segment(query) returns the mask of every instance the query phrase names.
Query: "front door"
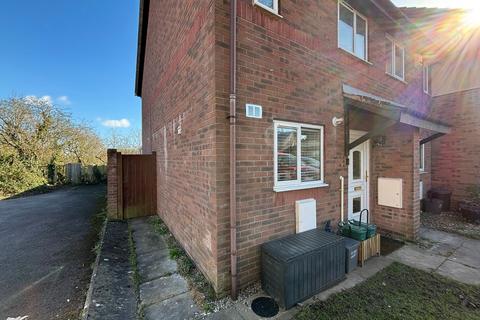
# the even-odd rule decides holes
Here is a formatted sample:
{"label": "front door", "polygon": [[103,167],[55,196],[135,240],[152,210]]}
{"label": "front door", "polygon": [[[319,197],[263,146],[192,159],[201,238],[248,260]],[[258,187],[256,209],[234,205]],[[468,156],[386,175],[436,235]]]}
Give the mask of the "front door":
{"label": "front door", "polygon": [[[369,209],[369,195],[368,191],[369,167],[369,140],[351,150],[349,154],[349,165],[348,172],[349,170],[348,189],[348,215],[349,219],[359,220],[360,212],[364,209]],[[365,221],[366,217],[361,218]]]}

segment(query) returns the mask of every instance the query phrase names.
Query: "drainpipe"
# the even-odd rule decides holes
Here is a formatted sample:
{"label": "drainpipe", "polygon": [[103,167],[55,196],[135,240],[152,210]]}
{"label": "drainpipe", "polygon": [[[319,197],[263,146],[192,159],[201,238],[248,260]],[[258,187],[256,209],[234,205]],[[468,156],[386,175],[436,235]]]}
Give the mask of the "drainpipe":
{"label": "drainpipe", "polygon": [[236,238],[237,234],[236,197],[236,78],[237,52],[236,47],[237,33],[236,29],[237,13],[237,0],[230,0],[230,112],[228,117],[230,125],[230,226],[231,278],[231,296],[233,300],[237,300],[237,242]]}

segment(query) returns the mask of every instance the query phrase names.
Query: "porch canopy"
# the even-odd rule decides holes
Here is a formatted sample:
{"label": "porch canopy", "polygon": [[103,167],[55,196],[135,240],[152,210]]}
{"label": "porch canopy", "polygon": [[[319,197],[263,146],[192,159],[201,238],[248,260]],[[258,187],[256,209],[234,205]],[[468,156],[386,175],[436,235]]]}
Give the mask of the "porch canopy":
{"label": "porch canopy", "polygon": [[[420,141],[420,145],[424,144],[451,132],[451,130],[449,126],[429,118],[422,114],[414,111],[401,104],[373,95],[356,88],[343,84],[343,90],[345,114],[345,153],[348,156],[350,150],[370,139],[383,133],[390,127],[398,123],[412,126],[427,130],[434,134]],[[368,132],[353,142],[350,142],[350,132],[351,128]]]}

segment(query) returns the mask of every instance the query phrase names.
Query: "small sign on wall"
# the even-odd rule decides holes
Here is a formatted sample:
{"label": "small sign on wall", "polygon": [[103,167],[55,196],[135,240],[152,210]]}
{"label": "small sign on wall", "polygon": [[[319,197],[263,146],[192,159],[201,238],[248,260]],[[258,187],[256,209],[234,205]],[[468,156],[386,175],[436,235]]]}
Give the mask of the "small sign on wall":
{"label": "small sign on wall", "polygon": [[261,119],[262,117],[262,106],[258,105],[250,104],[246,104],[246,116],[250,118],[254,118]]}
{"label": "small sign on wall", "polygon": [[403,179],[387,178],[378,178],[378,204],[384,206],[396,208],[403,208]]}

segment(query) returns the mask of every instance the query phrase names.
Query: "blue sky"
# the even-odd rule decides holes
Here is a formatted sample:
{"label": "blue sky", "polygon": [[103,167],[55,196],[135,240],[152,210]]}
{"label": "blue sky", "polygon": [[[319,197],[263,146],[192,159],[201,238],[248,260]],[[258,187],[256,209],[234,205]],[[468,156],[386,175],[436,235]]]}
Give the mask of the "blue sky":
{"label": "blue sky", "polygon": [[[78,120],[87,122],[96,128],[99,133],[106,135],[111,131],[108,127],[117,126],[120,133],[130,129],[120,128],[129,125],[134,128],[141,128],[141,110],[140,99],[134,96],[138,10],[139,0],[13,0],[0,2],[0,38],[2,42],[0,53],[0,98],[6,98],[10,96],[33,95],[40,97],[47,96],[55,103],[64,107]],[[397,5],[424,6],[468,6],[478,2],[470,0],[393,0]]]}
{"label": "blue sky", "polygon": [[[141,127],[141,108],[140,99],[134,96],[134,88],[138,18],[138,0],[16,0],[0,2],[0,37],[1,41],[0,60],[0,99],[12,96],[34,95],[40,97],[49,96],[53,102],[66,108],[76,119],[88,122],[102,134],[107,134],[110,130],[101,123],[125,127],[128,121],[131,127],[137,128]],[[128,119],[119,122],[109,121],[122,119]],[[119,128],[120,132],[129,129]]]}

